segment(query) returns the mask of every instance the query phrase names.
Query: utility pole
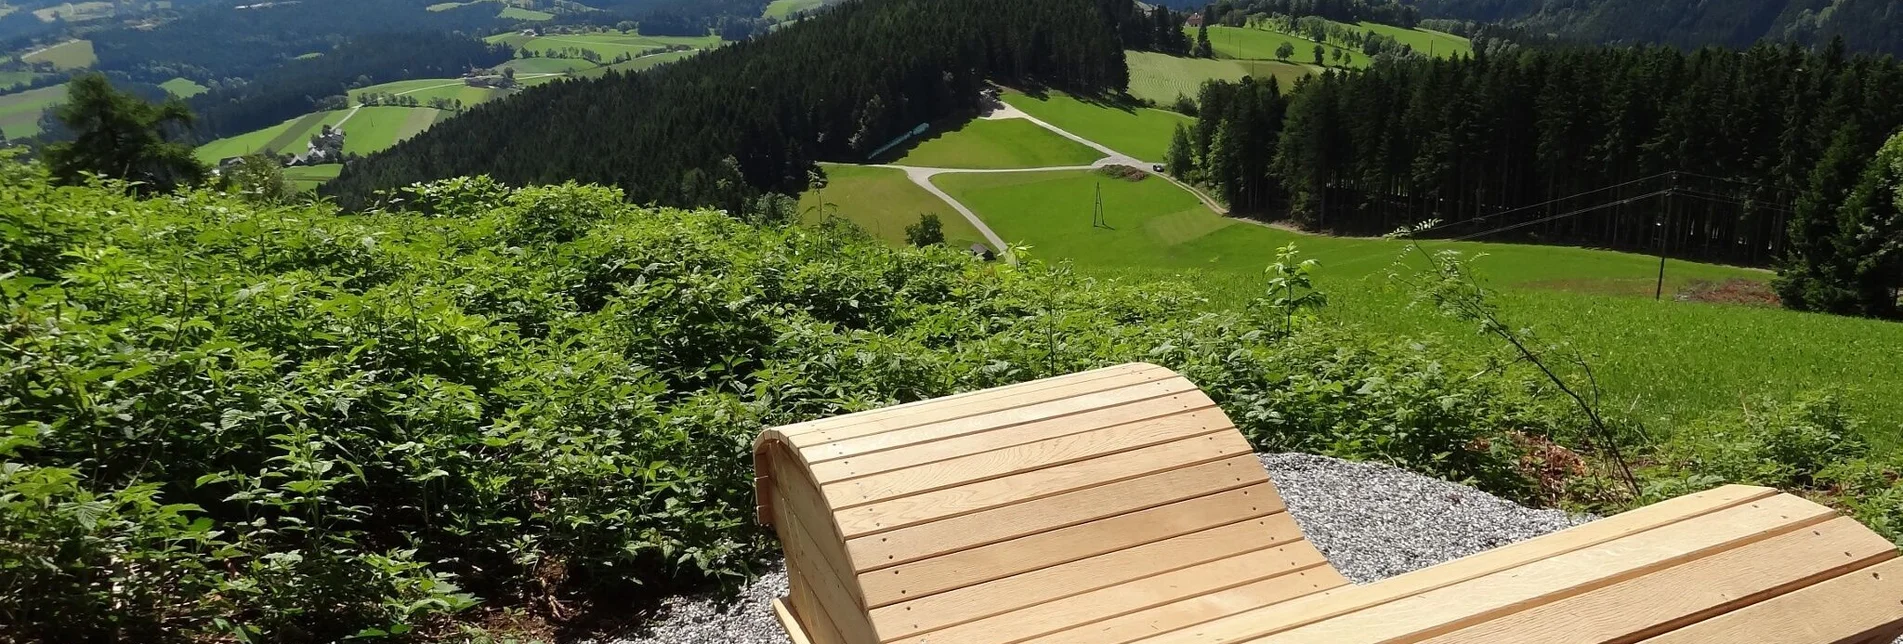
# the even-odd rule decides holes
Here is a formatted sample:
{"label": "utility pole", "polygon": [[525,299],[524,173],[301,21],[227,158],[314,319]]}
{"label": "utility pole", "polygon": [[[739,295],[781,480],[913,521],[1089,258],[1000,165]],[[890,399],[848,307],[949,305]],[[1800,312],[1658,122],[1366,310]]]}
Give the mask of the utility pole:
{"label": "utility pole", "polygon": [[1093,217],[1093,228],[1101,228],[1110,229],[1104,214],[1101,190],[1101,184],[1099,181],[1096,186],[1095,206]]}
{"label": "utility pole", "polygon": [[1670,184],[1663,196],[1665,200],[1665,213],[1663,219],[1658,226],[1659,244],[1658,242],[1659,267],[1655,297],[1655,301],[1662,300],[1663,281],[1666,267],[1666,234],[1670,228],[1665,224],[1669,223],[1678,181],[1678,173],[1674,170],[1668,179]]}

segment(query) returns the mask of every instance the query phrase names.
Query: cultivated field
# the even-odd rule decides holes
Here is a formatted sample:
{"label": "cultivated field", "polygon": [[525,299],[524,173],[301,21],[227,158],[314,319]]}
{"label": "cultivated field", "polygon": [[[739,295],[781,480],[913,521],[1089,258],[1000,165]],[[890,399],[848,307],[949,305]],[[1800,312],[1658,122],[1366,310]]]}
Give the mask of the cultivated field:
{"label": "cultivated field", "polygon": [[1274,61],[1251,61],[1178,57],[1154,52],[1125,51],[1130,73],[1129,93],[1134,97],[1152,101],[1161,106],[1171,105],[1180,96],[1195,99],[1204,83],[1210,80],[1236,81],[1246,76],[1261,78],[1274,78],[1285,92],[1301,77],[1311,74],[1316,69],[1312,66]]}
{"label": "cultivated field", "polygon": [[879,161],[919,167],[979,169],[1027,168],[1088,165],[1105,156],[1100,152],[1080,143],[1062,137],[1024,119],[978,120],[971,121],[955,131],[928,134],[914,144],[898,148]]}
{"label": "cultivated field", "polygon": [[1188,117],[1164,110],[1145,108],[1115,107],[1084,101],[1064,94],[1052,93],[1042,96],[1033,96],[1014,91],[1007,91],[1002,98],[1005,102],[1041,120],[1127,155],[1151,162],[1159,162],[1165,158],[1176,125],[1192,123]]}
{"label": "cultivated field", "polygon": [[181,98],[189,98],[208,91],[208,88],[189,79],[180,77],[172,79],[158,85],[168,92]]}
{"label": "cultivated field", "polygon": [[800,197],[799,205],[802,221],[815,225],[831,214],[851,221],[875,237],[896,244],[906,243],[905,227],[916,223],[921,213],[931,212],[939,215],[948,244],[963,248],[982,241],[982,235],[949,205],[910,181],[901,170],[864,166],[825,164],[823,168],[828,178],[828,185],[822,190],[807,192]]}
{"label": "cultivated field", "polygon": [[[1767,280],[1763,271],[1674,261],[1668,262],[1665,302],[1650,299],[1659,261],[1654,257],[1577,248],[1462,242],[1428,242],[1426,246],[1487,255],[1474,263],[1496,289],[1510,324],[1533,326],[1545,339],[1568,342],[1588,355],[1614,409],[1662,431],[1718,409],[1738,407],[1743,392],[1783,395],[1833,389],[1869,418],[1903,419],[1903,400],[1890,394],[1903,386],[1903,324],[1732,305],[1674,301],[1673,297],[1696,281]],[[1155,178],[1133,183],[1085,171],[1039,173],[940,175],[934,183],[975,211],[1007,242],[1029,244],[1035,257],[1072,260],[1084,274],[1106,277],[1182,276],[1213,297],[1212,306],[1234,307],[1262,294],[1263,272],[1280,246],[1294,242],[1306,257],[1321,262],[1319,285],[1332,299],[1325,315],[1337,321],[1401,335],[1440,334],[1459,341],[1481,343],[1469,325],[1449,321],[1411,303],[1387,278],[1403,246],[1395,241],[1308,235],[1218,216],[1181,190]],[[1090,226],[1096,187],[1102,189],[1110,230]],[[1903,427],[1892,421],[1888,426],[1865,428],[1875,440],[1895,444]]]}
{"label": "cultivated field", "polygon": [[311,192],[324,182],[336,178],[341,171],[343,164],[322,164],[324,165],[288,167],[283,170],[284,176],[301,192]]}
{"label": "cultivated field", "polygon": [[32,52],[21,57],[23,61],[29,63],[48,62],[60,69],[77,69],[89,67],[97,61],[92,42],[88,40],[72,40]]}
{"label": "cultivated field", "polygon": [[40,132],[39,120],[44,109],[64,100],[67,94],[65,85],[58,85],[4,95],[0,95],[0,130],[9,138],[21,138],[35,135]]}

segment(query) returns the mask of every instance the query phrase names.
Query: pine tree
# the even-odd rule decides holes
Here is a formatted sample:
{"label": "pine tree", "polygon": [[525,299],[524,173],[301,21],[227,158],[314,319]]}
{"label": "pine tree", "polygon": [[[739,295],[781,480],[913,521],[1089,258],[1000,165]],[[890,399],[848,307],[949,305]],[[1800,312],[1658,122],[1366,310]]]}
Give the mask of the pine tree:
{"label": "pine tree", "polygon": [[1208,37],[1208,26],[1206,21],[1198,30],[1197,40],[1192,55],[1196,57],[1213,58],[1214,56],[1213,48]]}
{"label": "pine tree", "polygon": [[1855,302],[1847,312],[1870,317],[1898,317],[1899,288],[1903,288],[1903,132],[1899,132],[1879,151],[1838,213],[1838,237],[1834,242],[1846,265],[1846,289],[1854,293]]}
{"label": "pine tree", "polygon": [[1855,310],[1856,295],[1849,287],[1848,258],[1841,256],[1839,210],[1867,162],[1857,152],[1861,132],[1855,123],[1846,123],[1839,130],[1823,159],[1811,173],[1808,189],[1799,197],[1789,228],[1789,252],[1772,284],[1785,306],[1800,310],[1845,313]]}
{"label": "pine tree", "polygon": [[1167,154],[1166,169],[1170,175],[1180,178],[1188,178],[1194,170],[1193,153],[1187,127],[1179,123],[1175,128]]}
{"label": "pine tree", "polygon": [[160,104],[149,103],[133,95],[115,90],[102,74],[93,73],[79,76],[69,83],[68,102],[52,111],[59,121],[75,134],[75,140],[48,145],[45,151],[46,164],[57,181],[68,184],[83,183],[89,174],[137,182],[134,189],[142,193],[167,192],[204,181],[210,170],[193,156],[192,148],[178,141],[192,124],[195,117],[183,101],[174,96]]}

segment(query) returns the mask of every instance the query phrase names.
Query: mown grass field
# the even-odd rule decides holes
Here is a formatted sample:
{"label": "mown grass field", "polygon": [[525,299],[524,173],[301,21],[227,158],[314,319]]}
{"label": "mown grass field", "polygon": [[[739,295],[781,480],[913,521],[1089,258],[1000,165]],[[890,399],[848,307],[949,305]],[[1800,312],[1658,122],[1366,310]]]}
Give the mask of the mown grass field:
{"label": "mown grass field", "polygon": [[1175,126],[1192,122],[1188,117],[1159,109],[1128,107],[1115,107],[1084,101],[1058,92],[1036,97],[1016,91],[1006,91],[1002,97],[1005,102],[1041,120],[1127,155],[1149,162],[1159,162],[1165,158]]}
{"label": "mown grass field", "polygon": [[22,57],[23,62],[31,63],[48,62],[63,70],[87,68],[98,62],[91,40],[72,40],[39,50]]}
{"label": "mown grass field", "polygon": [[1436,58],[1450,58],[1471,55],[1473,46],[1468,39],[1448,33],[1422,29],[1408,29],[1395,26],[1369,22],[1361,22],[1357,25],[1367,31],[1389,36],[1419,52],[1431,55]]}
{"label": "mown grass field", "polygon": [[283,175],[301,192],[311,192],[324,182],[336,178],[342,170],[342,164],[325,164],[313,166],[300,166],[284,168]]}
{"label": "mown grass field", "polygon": [[[1295,52],[1288,60],[1293,63],[1313,64],[1313,48],[1320,44],[1324,50],[1324,61],[1327,66],[1336,66],[1334,53],[1337,49],[1348,53],[1347,67],[1362,68],[1371,64],[1371,58],[1359,51],[1313,41],[1294,35],[1252,27],[1211,26],[1209,30],[1209,39],[1218,57],[1254,60],[1277,60],[1276,51],[1284,42],[1293,45]],[[1185,28],[1192,39],[1196,36],[1196,29]]]}
{"label": "mown grass field", "polygon": [[393,94],[414,98],[425,104],[435,98],[463,101],[464,106],[471,106],[507,95],[509,91],[492,88],[470,86],[455,78],[405,80],[366,87],[350,92],[350,100],[354,104],[367,94]]}
{"label": "mown grass field", "polygon": [[344,152],[365,155],[386,149],[428,128],[440,119],[453,117],[453,112],[423,107],[399,107],[379,106],[348,110],[338,110],[310,113],[267,128],[210,142],[198,147],[193,154],[201,160],[210,163],[226,158],[267,151],[273,154],[294,154],[305,150],[310,137],[319,132],[324,125],[341,126],[346,130]]}
{"label": "mown grass field", "polygon": [[57,19],[69,22],[89,20],[113,15],[116,3],[107,1],[88,1],[90,2],[64,3],[35,10],[33,13],[43,22],[51,22]]}
{"label": "mown grass field", "polygon": [[546,21],[555,18],[554,14],[517,7],[509,6],[502,9],[498,14],[498,18],[528,21]]}
{"label": "mown grass field", "polygon": [[774,0],[766,6],[763,16],[767,19],[784,20],[799,12],[816,9],[825,5],[825,0]]}
{"label": "mown grass field", "polygon": [[44,109],[64,101],[67,94],[65,85],[52,86],[8,94],[0,96],[0,130],[9,138],[21,138],[35,135],[40,132],[39,120]]}
{"label": "mown grass field", "polygon": [[507,33],[489,37],[484,40],[493,43],[506,43],[520,50],[527,49],[538,51],[557,50],[576,48],[595,52],[605,60],[611,60],[624,53],[633,56],[638,56],[649,50],[672,45],[684,45],[700,49],[710,48],[720,45],[721,41],[717,36],[693,37],[647,36],[629,32],[608,31],[582,34],[557,34],[533,37],[524,36],[518,33]]}
{"label": "mown grass field", "polygon": [[999,169],[1089,165],[1104,156],[1100,151],[1058,135],[1025,119],[979,119],[968,122],[955,131],[931,133],[908,147],[903,145],[878,161],[918,167],[973,169]]}
{"label": "mown grass field", "polygon": [[[1674,301],[1670,296],[1695,280],[1769,279],[1763,271],[1676,261],[1668,262],[1665,302],[1650,299],[1658,265],[1656,257],[1576,248],[1461,242],[1427,242],[1429,249],[1449,248],[1487,255],[1476,262],[1512,325],[1533,327],[1545,339],[1568,342],[1586,353],[1608,394],[1607,410],[1643,421],[1653,430],[1664,431],[1717,410],[1750,403],[1749,396],[1835,389],[1858,411],[1885,424],[1865,429],[1876,440],[1892,445],[1902,440],[1903,399],[1893,395],[1903,384],[1903,324],[1729,305]],[[1035,258],[1072,261],[1085,275],[1150,278],[1180,275],[1212,297],[1211,306],[1239,307],[1264,289],[1262,273],[1280,246],[1294,242],[1306,257],[1320,261],[1319,286],[1332,298],[1324,316],[1331,320],[1395,335],[1435,334],[1485,347],[1472,328],[1416,306],[1387,278],[1404,246],[1391,240],[1312,236],[1217,216],[1179,188],[1154,178],[1130,183],[1083,170],[1040,173],[939,175],[935,183],[974,210],[1007,242],[1029,244]],[[1110,230],[1090,226],[1095,190],[1101,184]]]}
{"label": "mown grass field", "polygon": [[363,107],[343,124],[346,133],[344,152],[365,155],[386,149],[427,129],[439,119],[452,113],[428,108],[390,107]]}
{"label": "mown grass field", "polygon": [[1297,79],[1314,72],[1311,66],[1273,61],[1251,61],[1178,57],[1154,52],[1126,51],[1126,59],[1130,72],[1129,92],[1133,97],[1152,101],[1161,107],[1173,104],[1179,96],[1195,99],[1206,80],[1237,81],[1244,77],[1274,78],[1285,92],[1292,87]]}
{"label": "mown grass field", "polygon": [[208,91],[208,88],[189,79],[180,77],[169,80],[158,85],[168,92],[181,98],[189,98]]}
{"label": "mown grass field", "polygon": [[922,213],[935,213],[939,215],[948,244],[961,248],[984,241],[982,235],[948,204],[910,181],[902,170],[876,167],[838,164],[822,164],[828,179],[826,187],[820,190],[810,190],[800,196],[799,205],[802,221],[812,225],[834,215],[851,221],[876,238],[895,244],[906,244],[905,227],[916,223]]}
{"label": "mown grass field", "polygon": [[504,63],[497,68],[514,69],[518,75],[535,74],[563,73],[598,68],[594,64],[582,59],[556,58],[534,57],[536,58],[519,58]]}
{"label": "mown grass field", "polygon": [[579,71],[575,75],[581,77],[596,77],[604,75],[610,71],[616,71],[624,73],[639,72],[696,55],[698,51],[679,51],[640,57],[626,62],[607,65]]}
{"label": "mown grass field", "polygon": [[0,92],[9,91],[15,87],[22,86],[39,78],[42,75],[34,72],[20,71],[0,71]]}

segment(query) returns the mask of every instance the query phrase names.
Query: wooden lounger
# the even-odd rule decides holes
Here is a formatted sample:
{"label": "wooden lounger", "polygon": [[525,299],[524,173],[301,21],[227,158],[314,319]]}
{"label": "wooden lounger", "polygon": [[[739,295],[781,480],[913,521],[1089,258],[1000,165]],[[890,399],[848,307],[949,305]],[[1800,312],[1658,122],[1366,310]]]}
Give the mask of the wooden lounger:
{"label": "wooden lounger", "polygon": [[791,593],[774,608],[795,644],[1003,644],[1029,641],[1076,644],[1255,642],[1727,642],[1806,643],[1886,641],[1903,631],[1903,566],[1892,543],[1813,502],[1764,488],[1728,485],[1368,585],[1352,586],[1305,540],[1250,448],[1220,409],[1191,382],[1160,366],[1134,364],[770,429],[755,444],[760,520],[774,527],[785,548]]}

